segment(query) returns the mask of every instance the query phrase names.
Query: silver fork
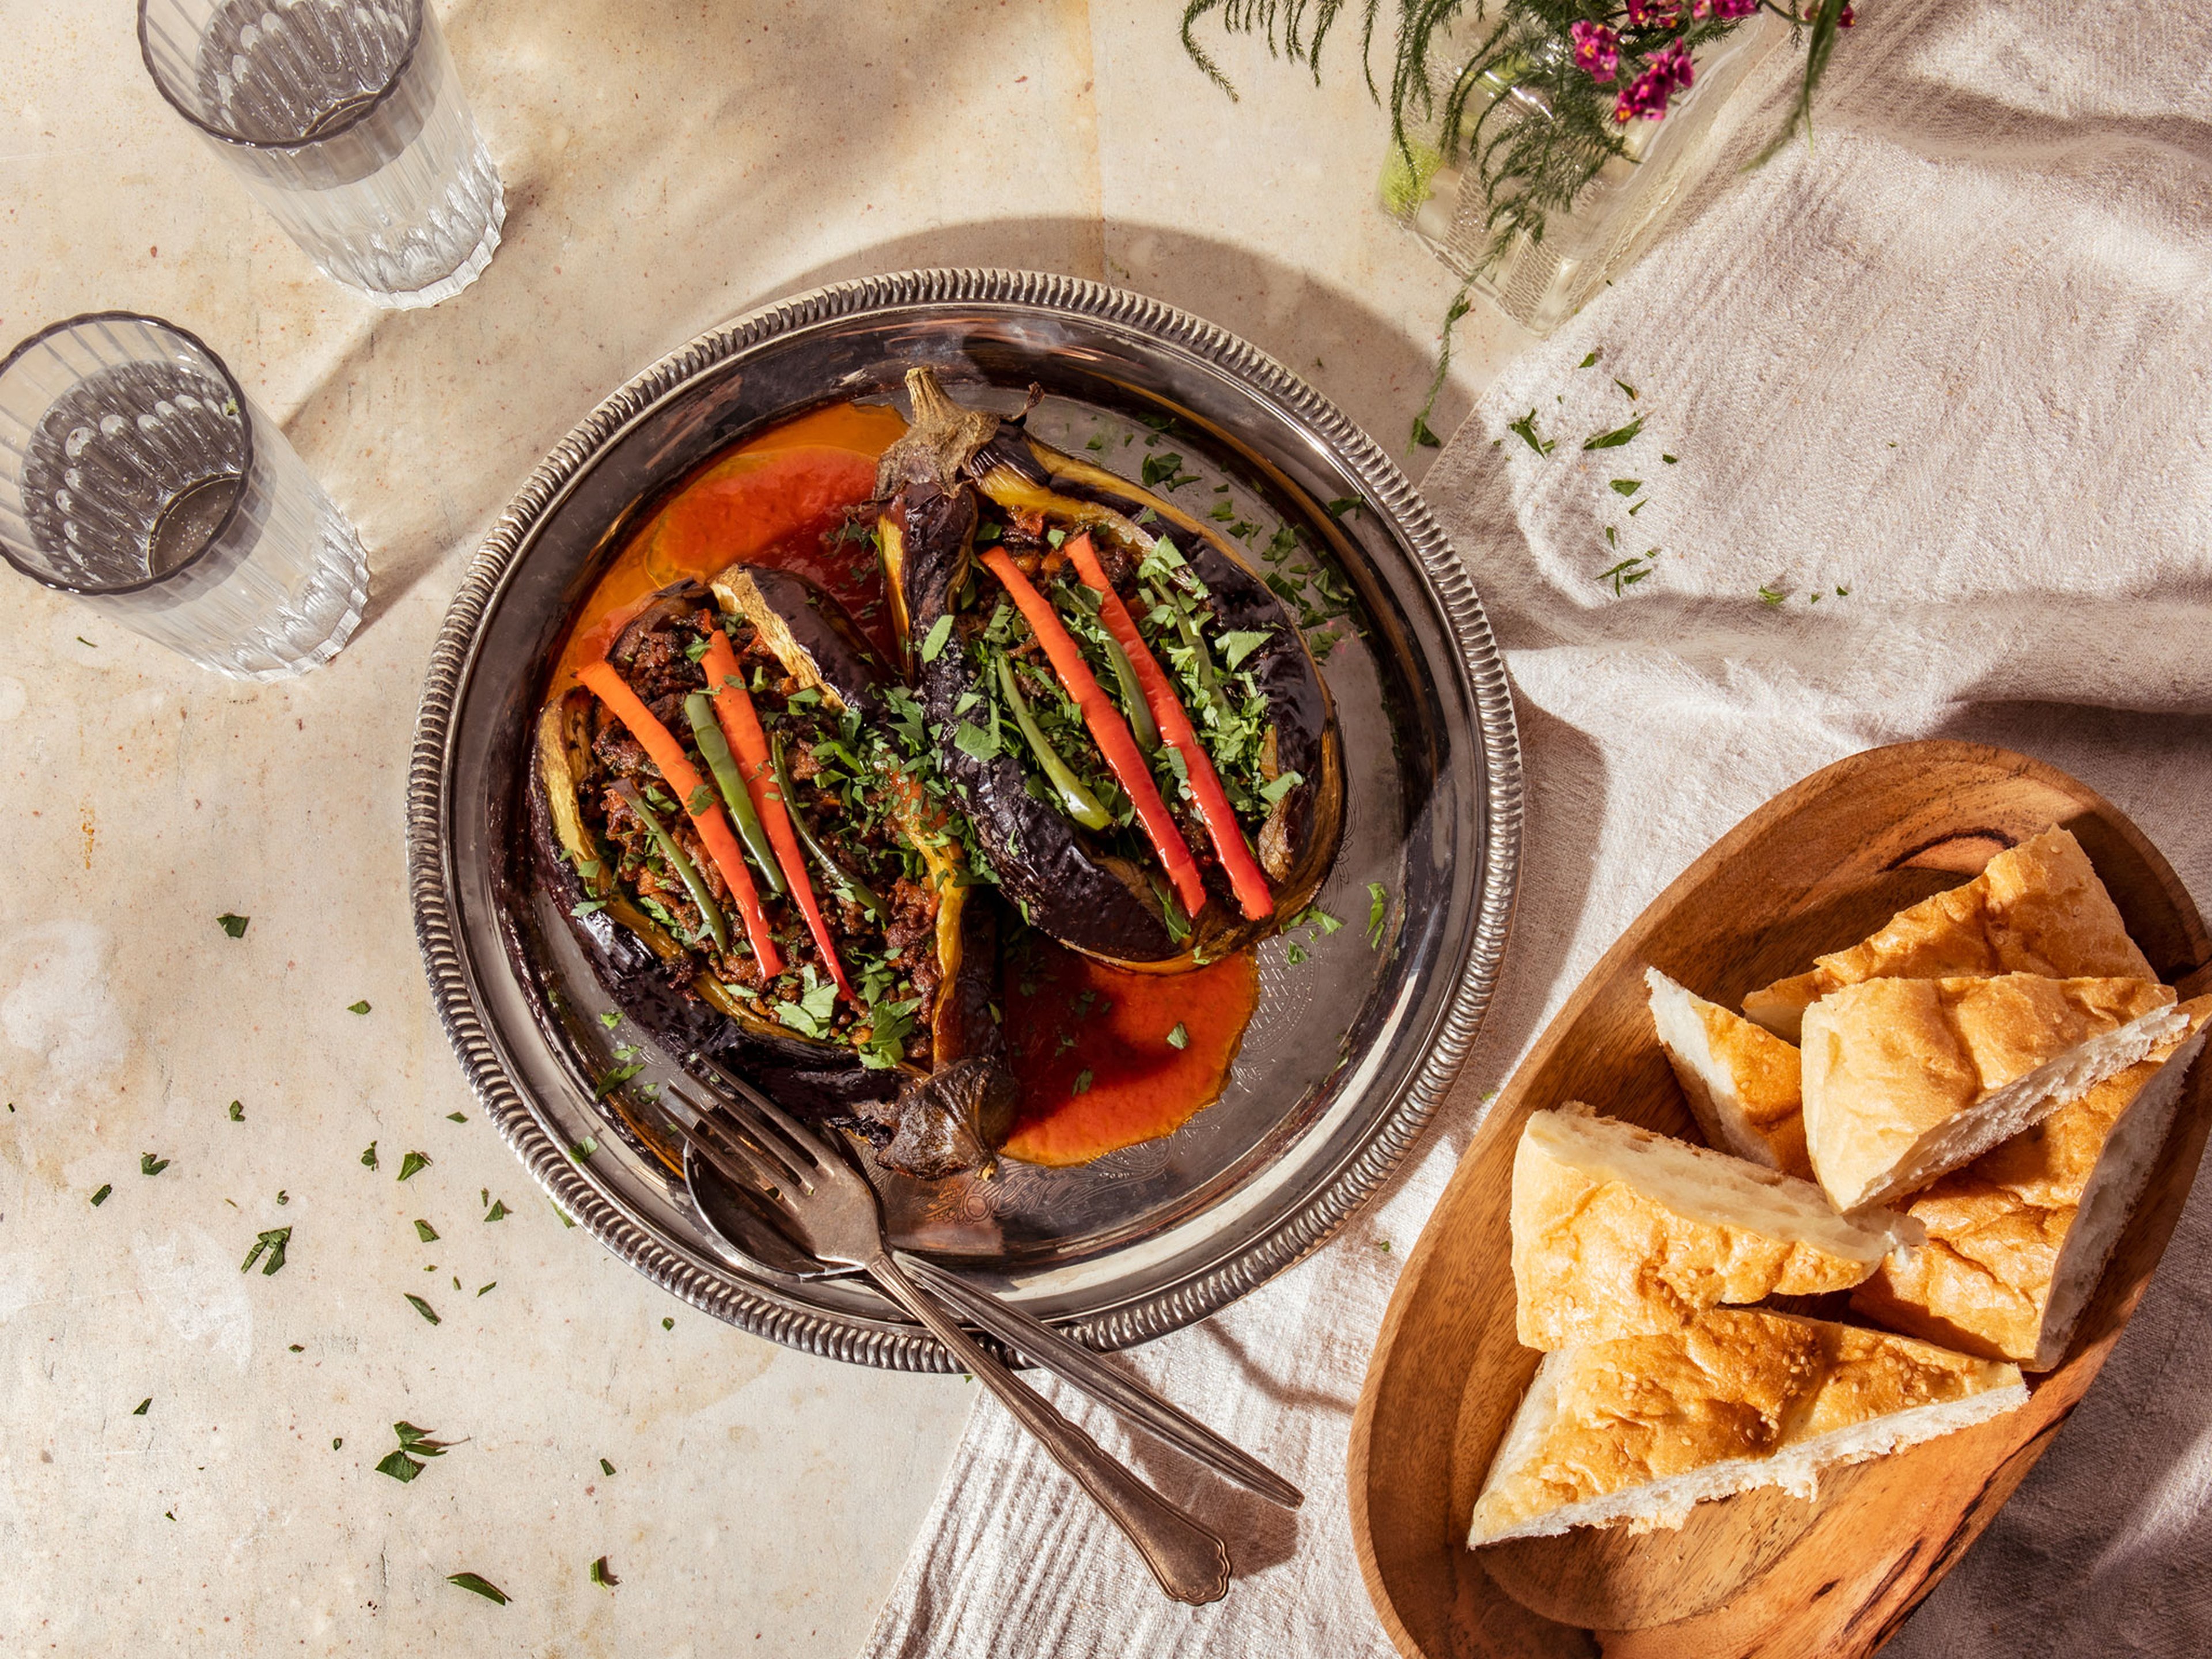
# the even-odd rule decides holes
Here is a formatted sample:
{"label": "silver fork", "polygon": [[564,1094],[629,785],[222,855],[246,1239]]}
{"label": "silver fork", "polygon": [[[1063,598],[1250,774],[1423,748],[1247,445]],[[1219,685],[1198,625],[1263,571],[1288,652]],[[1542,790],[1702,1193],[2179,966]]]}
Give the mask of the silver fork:
{"label": "silver fork", "polygon": [[893,1261],[875,1194],[850,1160],[757,1091],[715,1068],[730,1090],[705,1106],[675,1087],[664,1091],[696,1115],[696,1122],[678,1125],[723,1177],[764,1200],[789,1226],[806,1251],[825,1262],[854,1268],[936,1336],[969,1373],[982,1382],[1133,1543],[1165,1593],[1180,1601],[1200,1606],[1222,1598],[1231,1580],[1228,1552],[1221,1539],[1140,1480],[975,1342]]}

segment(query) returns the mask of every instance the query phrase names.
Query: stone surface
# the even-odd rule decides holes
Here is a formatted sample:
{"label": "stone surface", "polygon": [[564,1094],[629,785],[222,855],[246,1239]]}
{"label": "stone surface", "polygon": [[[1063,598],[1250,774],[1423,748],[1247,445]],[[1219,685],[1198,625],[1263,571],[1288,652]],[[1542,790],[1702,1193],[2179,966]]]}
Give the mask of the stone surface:
{"label": "stone surface", "polygon": [[[984,263],[1064,270],[1153,292],[1245,334],[1310,378],[1399,452],[1452,281],[1371,205],[1385,127],[1343,49],[1322,87],[1243,40],[1219,51],[1244,96],[1233,105],[1190,66],[1158,0],[880,7],[629,0],[485,0],[443,7],[449,41],[508,191],[506,242],[477,285],[430,312],[380,313],[323,278],[157,97],[137,60],[130,7],[0,3],[10,70],[0,100],[0,345],[73,312],[138,308],[199,331],[271,411],[364,535],[373,573],[369,622],[331,668],[276,688],[226,683],[10,574],[0,626],[0,775],[9,792],[12,869],[0,898],[0,1649],[11,1653],[844,1654],[890,1585],[975,1394],[958,1380],[888,1375],[809,1359],[722,1327],[655,1290],[563,1224],[477,1114],[428,1006],[404,897],[401,795],[422,665],[467,554],[532,465],[607,389],[720,318],[823,280],[914,264]],[[1448,418],[1519,337],[1479,313],[1466,325]],[[376,1472],[398,1419],[460,1443],[405,1486]],[[282,1272],[238,1271],[258,1231],[293,1228]],[[443,1582],[476,1571],[514,1598],[500,1607]],[[605,1554],[620,1588],[587,1582]]]}

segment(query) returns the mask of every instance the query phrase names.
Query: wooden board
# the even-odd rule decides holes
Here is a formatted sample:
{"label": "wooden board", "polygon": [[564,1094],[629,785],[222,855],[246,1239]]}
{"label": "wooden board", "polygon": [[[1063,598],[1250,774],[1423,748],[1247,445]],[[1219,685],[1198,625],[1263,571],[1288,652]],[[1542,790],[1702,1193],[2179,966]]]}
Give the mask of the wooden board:
{"label": "wooden board", "polygon": [[2153,967],[2186,997],[2212,987],[2212,940],[2187,893],[2158,852],[2112,805],[2067,775],[2017,753],[1957,742],[1927,742],[1869,751],[1814,775],[1763,806],[1713,847],[1646,910],[1583,981],[1498,1099],[1407,1264],[1384,1321],[1355,1417],[1348,1469],[1354,1539],[1382,1625],[1407,1659],[1599,1654],[1636,1659],[1869,1654],[1881,1644],[1972,1540],[2040,1455],[2098,1370],[2132,1311],[2177,1222],[2212,1123],[2212,1063],[2195,1068],[2160,1163],[2057,1370],[2033,1378],[2027,1405],[1986,1424],[1824,1477],[1814,1503],[1767,1490],[1698,1506],[1680,1532],[1594,1529],[1470,1551],[1463,1542],[1476,1492],[1539,1358],[1516,1340],[1507,1213],[1511,1160],[1528,1113],[1577,1098],[1661,1132],[1698,1139],[1649,1019],[1643,970],[1650,964],[1723,1005],[1864,937],[1897,910],[1967,878],[1996,852],[2058,823],[2080,839]]}

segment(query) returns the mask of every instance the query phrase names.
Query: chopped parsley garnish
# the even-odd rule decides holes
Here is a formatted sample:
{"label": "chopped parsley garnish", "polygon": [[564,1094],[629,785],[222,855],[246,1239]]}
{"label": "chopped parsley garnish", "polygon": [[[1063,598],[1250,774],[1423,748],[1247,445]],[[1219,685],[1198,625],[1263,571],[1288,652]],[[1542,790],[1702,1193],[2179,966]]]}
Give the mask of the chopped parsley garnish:
{"label": "chopped parsley garnish", "polygon": [[370,1003],[364,999],[348,1006],[348,1012],[361,1016],[365,1016],[372,1011]]}
{"label": "chopped parsley garnish", "polygon": [[612,1069],[603,1076],[595,1086],[594,1100],[604,1100],[617,1088],[637,1076],[643,1069],[642,1060],[633,1060]]}
{"label": "chopped parsley garnish", "polygon": [[440,1316],[430,1305],[421,1296],[411,1293],[404,1293],[406,1300],[410,1302],[424,1319],[434,1326],[442,1322]]}
{"label": "chopped parsley garnish", "polygon": [[511,1599],[496,1586],[472,1571],[462,1571],[447,1577],[447,1582],[501,1605],[507,1604]]}
{"label": "chopped parsley garnish", "polygon": [[1167,1035],[1166,1041],[1170,1047],[1181,1050],[1188,1048],[1189,1038],[1186,1024],[1179,1021]]}
{"label": "chopped parsley garnish", "polygon": [[380,1166],[377,1153],[377,1141],[372,1140],[361,1154],[359,1161],[364,1167],[375,1171]]}
{"label": "chopped parsley garnish", "polygon": [[1643,428],[1644,416],[1639,416],[1626,425],[1587,439],[1582,447],[1584,451],[1593,451],[1620,447],[1629,442],[1639,434]]}
{"label": "chopped parsley garnish", "polygon": [[688,815],[696,817],[703,815],[714,806],[716,799],[713,788],[702,782],[691,794],[685,802],[685,810]]}
{"label": "chopped parsley garnish", "polygon": [[404,1157],[398,1174],[396,1178],[399,1182],[407,1181],[433,1161],[426,1155],[417,1151],[410,1150]]}
{"label": "chopped parsley garnish", "polygon": [[438,1239],[439,1235],[434,1227],[425,1219],[418,1218],[413,1223],[420,1241],[425,1243],[434,1242]]}
{"label": "chopped parsley garnish", "polygon": [[674,1321],[672,1317],[665,1316],[661,1322],[664,1331],[672,1331]]}
{"label": "chopped parsley garnish", "polygon": [[1079,1096],[1088,1092],[1091,1086],[1093,1079],[1093,1072],[1089,1068],[1085,1068],[1075,1078],[1073,1088],[1073,1093]]}
{"label": "chopped parsley garnish", "polygon": [[244,1116],[241,1101],[235,1099],[228,1104],[228,1114],[229,1120],[233,1121],[244,1121]]}
{"label": "chopped parsley garnish", "polygon": [[1609,487],[1617,494],[1625,497],[1632,496],[1643,487],[1643,481],[1635,479],[1618,478],[1610,481]]}
{"label": "chopped parsley garnish", "polygon": [[1244,660],[1254,652],[1267,643],[1273,636],[1267,630],[1235,630],[1222,634],[1219,641],[1226,665],[1232,671],[1240,668]]}
{"label": "chopped parsley garnish", "polygon": [[1350,513],[1364,508],[1367,504],[1358,497],[1336,498],[1327,503],[1326,510],[1331,517],[1340,520]]}
{"label": "chopped parsley garnish", "polygon": [[280,1188],[276,1196],[276,1202],[280,1206],[289,1205],[289,1193]]}
{"label": "chopped parsley garnish", "polygon": [[466,1123],[468,1120],[466,1115],[459,1111],[454,1111],[447,1115],[448,1121],[459,1123]]}
{"label": "chopped parsley garnish", "polygon": [[603,1555],[592,1561],[588,1571],[588,1576],[592,1583],[611,1589],[617,1586],[620,1582],[609,1568],[607,1557]]}
{"label": "chopped parsley garnish", "polygon": [[[441,1455],[451,1443],[430,1438],[431,1432],[402,1420],[392,1425],[400,1444],[374,1466],[377,1471],[404,1483],[411,1482],[426,1465],[420,1460]],[[334,1441],[334,1450],[342,1443]]]}
{"label": "chopped parsley garnish", "polygon": [[112,1184],[104,1184],[91,1196],[90,1202],[95,1207],[103,1204],[112,1190]]}
{"label": "chopped parsley garnish", "polygon": [[286,1227],[262,1231],[241,1263],[241,1273],[249,1272],[266,1251],[268,1259],[262,1269],[264,1276],[273,1275],[285,1265],[287,1246],[293,1229]]}
{"label": "chopped parsley garnish", "polygon": [[143,1400],[140,1404],[132,1411],[131,1415],[146,1416],[151,1405],[151,1396]]}
{"label": "chopped parsley garnish", "polygon": [[483,1220],[488,1223],[502,1219],[510,1213],[503,1200],[494,1200]]}
{"label": "chopped parsley garnish", "polygon": [[481,1286],[476,1293],[477,1297],[480,1297],[495,1286],[496,1281],[490,1281]]}
{"label": "chopped parsley garnish", "polygon": [[921,661],[932,664],[942,652],[951,637],[954,623],[951,614],[948,611],[939,617],[926,634],[919,653]]}
{"label": "chopped parsley garnish", "polygon": [[1522,438],[1530,448],[1540,456],[1550,454],[1556,447],[1556,440],[1546,440],[1540,437],[1534,427],[1535,409],[1532,408],[1528,412],[1518,420],[1509,423],[1508,429]]}
{"label": "chopped parsley garnish", "polygon": [[1594,349],[1588,354],[1577,367],[1580,368],[1587,368],[1595,365],[1598,359],[1598,353]]}
{"label": "chopped parsley garnish", "polygon": [[1371,949],[1380,950],[1388,921],[1389,896],[1385,886],[1378,882],[1370,882],[1368,885],[1370,904],[1367,931],[1367,939]]}
{"label": "chopped parsley garnish", "polygon": [[234,939],[241,938],[246,934],[250,921],[249,917],[231,913],[225,913],[216,918],[217,923],[228,936]]}
{"label": "chopped parsley garnish", "polygon": [[1765,585],[1757,589],[1757,596],[1762,603],[1771,608],[1779,609],[1789,597],[1788,591],[1775,585]]}
{"label": "chopped parsley garnish", "polygon": [[141,1154],[141,1174],[148,1176],[157,1176],[170,1164],[171,1160],[157,1157],[149,1152]]}
{"label": "chopped parsley garnish", "polygon": [[1632,401],[1638,400],[1639,394],[1635,387],[1616,377],[1613,383],[1618,387]]}
{"label": "chopped parsley garnish", "polygon": [[1303,781],[1302,775],[1294,769],[1283,773],[1260,787],[1257,793],[1271,805],[1279,802],[1293,788]]}
{"label": "chopped parsley garnish", "polygon": [[613,1476],[617,1472],[614,1467],[609,1460],[603,1456],[599,1461],[604,1474],[609,1476]]}
{"label": "chopped parsley garnish", "polygon": [[599,1150],[599,1144],[593,1137],[587,1135],[580,1141],[572,1146],[568,1150],[569,1156],[575,1161],[580,1163],[587,1160]]}
{"label": "chopped parsley garnish", "polygon": [[623,1017],[620,1012],[611,1010],[602,1012],[599,1016],[600,1024],[607,1029],[611,1030],[620,1025]]}

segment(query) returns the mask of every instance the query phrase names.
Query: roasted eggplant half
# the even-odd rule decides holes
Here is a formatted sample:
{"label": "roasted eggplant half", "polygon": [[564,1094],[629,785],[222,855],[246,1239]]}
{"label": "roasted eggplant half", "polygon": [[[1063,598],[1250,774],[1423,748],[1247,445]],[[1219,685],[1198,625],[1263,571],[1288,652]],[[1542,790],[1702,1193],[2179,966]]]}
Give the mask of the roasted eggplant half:
{"label": "roasted eggplant half", "polygon": [[742,1070],[792,1109],[865,1133],[884,1166],[927,1180],[991,1164],[1011,1125],[1018,1095],[990,1008],[996,974],[996,912],[975,895],[960,846],[884,718],[908,702],[842,610],[812,584],[781,573],[734,571],[663,592],[540,717],[532,778],[532,816],[542,857],[610,990],[646,1028]]}
{"label": "roasted eggplant half", "polygon": [[877,529],[900,637],[947,776],[993,877],[1032,925],[1080,951],[1124,967],[1171,972],[1221,957],[1281,927],[1306,907],[1326,876],[1341,836],[1345,782],[1331,699],[1294,618],[1229,540],[1147,489],[1042,444],[1014,420],[958,405],[927,368],[908,374],[915,421],[879,470]]}

